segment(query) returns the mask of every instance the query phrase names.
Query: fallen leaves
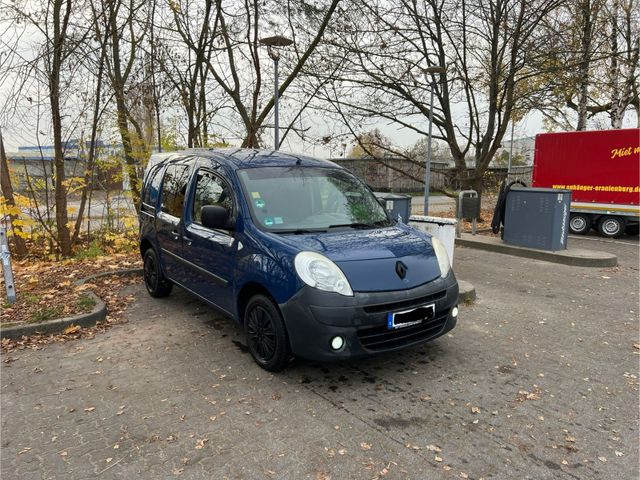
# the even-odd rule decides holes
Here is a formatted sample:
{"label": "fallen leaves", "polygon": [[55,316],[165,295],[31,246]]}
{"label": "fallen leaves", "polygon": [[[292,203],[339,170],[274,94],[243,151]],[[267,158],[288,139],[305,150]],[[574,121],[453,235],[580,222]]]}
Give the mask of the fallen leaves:
{"label": "fallen leaves", "polygon": [[64,329],[63,332],[66,335],[73,334],[79,332],[81,329],[82,328],[78,325],[71,324]]}
{"label": "fallen leaves", "polygon": [[206,444],[209,440],[208,438],[201,438],[203,439],[199,439],[196,444],[195,449],[203,449]]}
{"label": "fallen leaves", "polygon": [[371,444],[365,442],[361,442],[360,445],[361,449],[366,451],[371,449]]}
{"label": "fallen leaves", "polygon": [[519,390],[517,396],[516,400],[520,402],[529,401],[533,401],[540,400],[543,391],[536,385],[534,385],[532,391],[523,390]]}
{"label": "fallen leaves", "polygon": [[84,411],[87,412],[91,412],[95,411],[95,407],[91,406],[91,407],[84,408]]}
{"label": "fallen leaves", "polygon": [[70,325],[62,333],[53,335],[34,335],[16,340],[2,339],[0,346],[3,352],[7,353],[28,348],[36,350],[47,344],[92,337],[114,324],[119,323],[128,304],[133,300],[133,296],[125,296],[120,293],[122,287],[141,282],[141,275],[110,276],[98,278],[89,283],[77,286],[73,282],[91,275],[122,269],[139,268],[141,263],[138,254],[118,254],[84,261],[40,262],[33,263],[21,262],[14,263],[14,277],[18,300],[11,308],[0,309],[0,324],[17,324],[65,317],[92,310],[94,304],[84,292],[89,289],[97,292],[106,305],[108,313],[106,322],[91,328],[81,328],[76,325]]}

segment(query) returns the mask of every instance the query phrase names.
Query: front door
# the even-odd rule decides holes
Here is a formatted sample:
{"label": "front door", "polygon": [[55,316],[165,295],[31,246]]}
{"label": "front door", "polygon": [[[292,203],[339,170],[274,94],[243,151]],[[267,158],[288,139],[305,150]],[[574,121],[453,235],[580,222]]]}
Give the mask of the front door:
{"label": "front door", "polygon": [[197,171],[195,188],[190,204],[185,213],[184,257],[189,268],[189,286],[197,293],[229,313],[233,311],[233,280],[237,243],[232,230],[214,229],[205,228],[201,223],[201,208],[206,205],[217,205],[226,208],[230,213],[230,218],[235,218],[236,208],[232,188],[218,173],[205,169],[201,169]]}

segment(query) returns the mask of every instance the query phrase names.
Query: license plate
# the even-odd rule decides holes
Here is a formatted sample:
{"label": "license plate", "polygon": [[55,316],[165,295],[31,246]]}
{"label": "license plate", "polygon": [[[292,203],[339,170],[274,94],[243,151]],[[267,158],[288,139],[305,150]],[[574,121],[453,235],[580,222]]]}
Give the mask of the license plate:
{"label": "license plate", "polygon": [[407,327],[419,324],[434,317],[435,311],[435,304],[429,304],[398,312],[388,312],[388,328],[389,330]]}

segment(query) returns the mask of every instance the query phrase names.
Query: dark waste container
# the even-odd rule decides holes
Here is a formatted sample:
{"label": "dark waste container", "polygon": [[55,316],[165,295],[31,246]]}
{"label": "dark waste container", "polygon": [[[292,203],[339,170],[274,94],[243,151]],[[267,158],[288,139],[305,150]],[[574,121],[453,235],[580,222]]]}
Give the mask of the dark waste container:
{"label": "dark waste container", "polygon": [[384,202],[385,209],[390,212],[393,218],[400,220],[404,223],[408,223],[411,212],[411,196],[409,195],[380,192],[374,192],[374,194],[379,200],[383,200]]}
{"label": "dark waste container", "polygon": [[552,251],[567,250],[567,243],[571,197],[571,191],[562,189],[511,187],[506,200],[503,240],[507,243],[514,245]]}

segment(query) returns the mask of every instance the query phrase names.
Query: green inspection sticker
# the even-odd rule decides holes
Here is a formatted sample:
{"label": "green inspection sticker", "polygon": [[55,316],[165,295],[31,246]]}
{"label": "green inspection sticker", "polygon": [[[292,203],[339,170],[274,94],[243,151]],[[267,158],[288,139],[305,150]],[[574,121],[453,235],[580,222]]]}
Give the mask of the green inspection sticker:
{"label": "green inspection sticker", "polygon": [[261,199],[257,199],[255,202],[256,207],[260,209],[264,208],[266,205],[265,201]]}
{"label": "green inspection sticker", "polygon": [[274,223],[274,219],[270,217],[265,217],[264,222],[265,225],[268,226],[272,226]]}

